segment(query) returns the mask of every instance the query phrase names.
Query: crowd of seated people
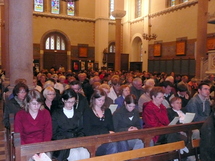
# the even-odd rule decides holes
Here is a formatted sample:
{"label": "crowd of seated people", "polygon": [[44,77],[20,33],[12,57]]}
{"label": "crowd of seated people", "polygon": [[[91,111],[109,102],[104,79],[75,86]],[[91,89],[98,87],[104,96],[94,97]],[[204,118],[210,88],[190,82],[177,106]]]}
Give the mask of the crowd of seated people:
{"label": "crowd of seated people", "polygon": [[[131,131],[143,128],[166,126],[171,122],[174,117],[179,116],[179,123],[181,123],[186,112],[196,113],[193,121],[202,121],[207,120],[212,111],[214,92],[214,82],[211,75],[206,79],[199,81],[194,78],[189,80],[187,76],[175,75],[172,71],[171,75],[164,73],[134,72],[116,71],[116,72],[104,70],[100,72],[93,71],[74,73],[70,71],[67,73],[53,70],[48,71],[44,69],[33,78],[34,84],[34,89],[29,90],[27,83],[24,79],[18,79],[12,93],[5,98],[4,115],[3,122],[6,128],[10,128],[9,119],[9,114],[15,114],[15,132],[20,132],[22,144],[52,140],[111,133],[123,131]],[[49,115],[53,125],[49,128],[48,138],[41,138],[28,142],[22,140],[23,136],[30,135],[31,131],[25,130],[26,127],[30,126],[31,122],[36,126],[41,122],[39,115],[43,111],[49,111],[44,114]],[[110,154],[133,149],[143,148],[144,146],[141,140],[136,139],[100,145],[95,154],[100,155]],[[70,149],[62,151],[54,152],[52,156],[60,160],[76,160],[90,157],[88,151],[82,147],[77,149]],[[151,142],[152,146],[157,144],[177,141],[183,139],[180,134],[171,134],[173,135],[155,136]],[[200,138],[200,131],[193,131],[193,138]],[[116,111],[113,114],[109,107],[113,104],[117,105]],[[42,122],[50,122],[48,117],[43,117]],[[37,128],[40,137],[43,130]],[[20,119],[30,119],[30,121],[20,121]],[[185,148],[184,152],[188,152]],[[20,117],[25,115],[25,118]]]}

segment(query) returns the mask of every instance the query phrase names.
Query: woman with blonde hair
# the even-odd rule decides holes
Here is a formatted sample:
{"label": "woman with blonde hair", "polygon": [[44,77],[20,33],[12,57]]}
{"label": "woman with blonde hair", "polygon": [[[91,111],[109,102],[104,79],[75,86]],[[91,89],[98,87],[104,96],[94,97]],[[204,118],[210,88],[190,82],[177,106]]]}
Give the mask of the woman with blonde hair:
{"label": "woman with blonde hair", "polygon": [[49,86],[45,88],[43,92],[43,95],[45,99],[44,101],[44,105],[45,109],[47,109],[50,113],[50,114],[54,113],[52,112],[58,108],[58,101],[56,100],[54,100],[56,96],[56,92],[54,88],[50,86]]}

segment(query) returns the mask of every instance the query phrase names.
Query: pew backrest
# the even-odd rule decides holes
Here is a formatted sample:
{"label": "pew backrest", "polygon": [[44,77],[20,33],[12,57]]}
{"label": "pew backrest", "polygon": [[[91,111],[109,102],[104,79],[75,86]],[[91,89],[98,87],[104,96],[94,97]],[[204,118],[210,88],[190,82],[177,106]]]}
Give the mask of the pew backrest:
{"label": "pew backrest", "polygon": [[102,156],[91,158],[80,160],[81,161],[117,161],[115,160],[120,161],[129,160],[131,159],[140,158],[153,155],[167,152],[171,152],[177,150],[180,158],[180,154],[179,150],[185,147],[184,141],[180,141],[178,142],[170,143],[166,144],[149,147],[123,152],[113,154],[109,155]]}
{"label": "pew backrest", "polygon": [[15,160],[18,161],[24,161],[28,160],[28,158],[36,153],[46,152],[67,149],[75,148],[79,147],[83,147],[87,148],[91,155],[91,157],[95,157],[96,150],[101,144],[120,141],[134,139],[138,139],[136,138],[143,140],[144,144],[145,147],[149,147],[152,138],[157,135],[172,133],[183,131],[187,134],[189,147],[192,147],[191,142],[192,144],[192,130],[196,129],[200,129],[203,123],[204,122],[194,122],[196,123],[182,124],[169,126],[153,128],[143,129],[135,131],[126,132],[122,132],[111,134],[96,135],[92,136],[83,137],[75,138],[60,140],[31,144],[21,145],[19,133],[14,133],[13,142],[15,150]]}

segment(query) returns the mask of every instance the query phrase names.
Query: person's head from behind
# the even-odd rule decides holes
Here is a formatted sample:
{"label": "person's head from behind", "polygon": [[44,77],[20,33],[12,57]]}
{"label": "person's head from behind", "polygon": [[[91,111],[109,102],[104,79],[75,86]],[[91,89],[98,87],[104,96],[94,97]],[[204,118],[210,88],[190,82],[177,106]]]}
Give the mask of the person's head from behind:
{"label": "person's head from behind", "polygon": [[138,101],[137,100],[135,96],[136,95],[131,94],[129,95],[127,95],[124,100],[125,108],[130,112],[132,112],[135,108],[137,104]]}
{"label": "person's head from behind", "polygon": [[56,96],[56,93],[54,88],[50,86],[49,86],[45,88],[43,92],[43,95],[45,99],[51,102],[52,101],[53,101]]}
{"label": "person's head from behind", "polygon": [[45,88],[49,86],[53,87],[54,89],[54,82],[50,80],[49,80],[47,81],[46,81],[43,87]]}
{"label": "person's head from behind", "polygon": [[203,82],[199,84],[198,87],[198,91],[199,95],[205,99],[208,99],[210,94],[210,85],[207,83]]}
{"label": "person's head from behind", "polygon": [[124,98],[128,95],[130,94],[130,87],[127,85],[121,85],[120,88],[120,93],[118,93],[124,97]]}
{"label": "person's head from behind", "polygon": [[69,88],[70,89],[65,90],[62,95],[61,97],[62,99],[64,109],[65,108],[69,110],[73,108],[75,104],[77,99],[77,95],[75,91],[73,89]]}
{"label": "person's head from behind", "polygon": [[156,106],[160,106],[162,103],[164,99],[164,93],[165,93],[163,88],[161,87],[153,87],[151,91],[150,92],[150,96],[153,102]]}
{"label": "person's head from behind", "polygon": [[102,84],[98,87],[101,88],[105,91],[106,95],[109,93],[110,93],[110,86],[107,84]]}
{"label": "person's head from behind", "polygon": [[40,110],[44,109],[43,105],[42,107],[43,102],[43,98],[41,94],[38,90],[34,89],[33,89],[29,91],[25,99],[25,111],[32,113],[36,113]]}
{"label": "person's head from behind", "polygon": [[104,105],[106,97],[106,93],[103,89],[99,88],[95,90],[94,91],[94,92],[92,96],[91,97],[90,103],[90,107],[94,109],[99,108],[103,110],[105,109]]}
{"label": "person's head from behind", "polygon": [[153,90],[151,89],[155,87],[151,86],[144,86],[144,90],[145,94],[149,96],[150,95],[150,91]]}
{"label": "person's head from behind", "polygon": [[170,101],[170,104],[173,109],[178,111],[181,110],[182,106],[182,102],[181,98],[177,97],[173,97]]}
{"label": "person's head from behind", "polygon": [[132,84],[137,90],[141,90],[142,88],[142,82],[141,78],[134,78]]}
{"label": "person's head from behind", "polygon": [[24,83],[19,83],[17,84],[16,84],[13,90],[13,95],[19,99],[17,100],[23,101],[25,99],[26,95],[27,94],[29,90],[27,85]]}

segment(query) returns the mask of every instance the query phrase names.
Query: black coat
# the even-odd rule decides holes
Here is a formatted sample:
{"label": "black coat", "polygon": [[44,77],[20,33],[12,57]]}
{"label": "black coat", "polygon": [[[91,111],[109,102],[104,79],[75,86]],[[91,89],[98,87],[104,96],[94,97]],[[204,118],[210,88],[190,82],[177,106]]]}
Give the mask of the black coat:
{"label": "black coat", "polygon": [[[53,132],[53,136],[52,139],[55,140],[67,139],[77,137],[84,136],[83,129],[83,119],[82,112],[78,111],[79,110],[74,110],[74,116],[71,118],[67,118],[67,116],[63,113],[63,109],[59,109],[55,111],[54,111],[52,115]],[[57,158],[60,161],[62,161],[68,158],[69,154],[69,149],[65,150],[63,150],[54,152],[53,156]]]}
{"label": "black coat", "polygon": [[214,113],[210,115],[203,125],[200,130],[200,137],[201,135],[200,144],[200,155],[201,161],[214,161],[215,157],[215,118]]}

